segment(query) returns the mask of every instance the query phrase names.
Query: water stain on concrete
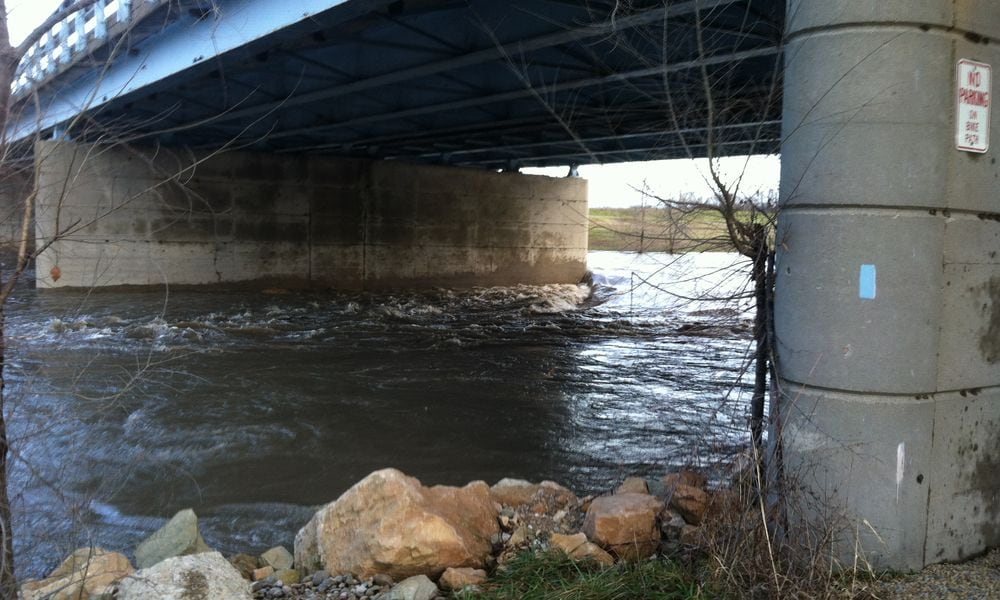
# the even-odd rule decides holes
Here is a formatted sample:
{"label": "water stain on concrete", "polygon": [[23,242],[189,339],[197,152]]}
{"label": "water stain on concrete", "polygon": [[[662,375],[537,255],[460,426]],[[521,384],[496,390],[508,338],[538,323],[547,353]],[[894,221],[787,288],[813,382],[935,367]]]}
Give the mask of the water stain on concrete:
{"label": "water stain on concrete", "polygon": [[988,283],[984,285],[987,299],[983,309],[986,322],[979,344],[980,350],[985,360],[990,364],[1000,363],[1000,277],[992,277]]}
{"label": "water stain on concrete", "polygon": [[[1000,503],[998,497],[1000,493],[1000,456],[995,452],[989,452],[979,459],[971,476],[971,487],[980,494],[983,501],[981,509],[985,516],[973,515],[981,521],[981,532],[985,546],[995,546],[1000,540]],[[998,439],[994,432],[992,439]],[[981,508],[976,506],[977,511]]]}

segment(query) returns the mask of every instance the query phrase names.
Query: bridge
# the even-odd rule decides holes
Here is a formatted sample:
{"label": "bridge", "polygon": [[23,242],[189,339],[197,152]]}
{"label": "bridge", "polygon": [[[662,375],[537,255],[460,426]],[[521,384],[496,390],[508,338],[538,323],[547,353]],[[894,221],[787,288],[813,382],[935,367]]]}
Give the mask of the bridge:
{"label": "bridge", "polygon": [[19,70],[8,141],[34,155],[38,184],[36,240],[48,247],[37,259],[39,287],[294,280],[337,286],[468,285],[579,280],[586,262],[586,183],[576,178],[538,178],[517,174],[519,168],[782,151],[782,171],[775,315],[785,456],[805,515],[846,516],[837,547],[848,556],[860,547],[875,564],[904,569],[968,557],[1000,543],[1000,201],[995,128],[990,128],[991,66],[1000,64],[1000,11],[988,0],[889,0],[873,3],[821,0],[304,0],[295,3],[260,0],[117,0],[71,14],[33,48]]}

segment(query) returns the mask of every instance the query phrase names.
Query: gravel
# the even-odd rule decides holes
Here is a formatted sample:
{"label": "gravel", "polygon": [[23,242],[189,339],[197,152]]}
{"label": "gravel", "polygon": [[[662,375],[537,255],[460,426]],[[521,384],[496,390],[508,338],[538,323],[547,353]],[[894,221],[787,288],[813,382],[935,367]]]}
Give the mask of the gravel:
{"label": "gravel", "polygon": [[945,600],[975,600],[1000,598],[1000,550],[993,550],[987,554],[971,561],[958,564],[940,564],[930,566],[918,573],[900,576],[880,582],[877,586],[877,596],[887,600],[918,600],[922,599]]}

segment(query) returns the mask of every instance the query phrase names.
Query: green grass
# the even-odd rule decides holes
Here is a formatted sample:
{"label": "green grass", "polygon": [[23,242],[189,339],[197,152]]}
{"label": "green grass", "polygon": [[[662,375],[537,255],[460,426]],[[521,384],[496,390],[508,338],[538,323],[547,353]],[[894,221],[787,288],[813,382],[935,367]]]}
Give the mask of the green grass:
{"label": "green grass", "polygon": [[649,252],[684,252],[727,251],[731,250],[723,217],[716,211],[705,209],[682,212],[663,208],[647,208],[634,207],[618,209],[591,209],[589,213],[590,225],[590,250],[636,251]]}
{"label": "green grass", "polygon": [[481,600],[683,600],[715,598],[706,593],[690,573],[680,566],[662,559],[648,560],[633,564],[620,564],[608,569],[602,569],[594,565],[573,562],[561,554],[539,554],[525,553],[513,560],[492,577],[483,594],[460,597]]}
{"label": "green grass", "polygon": [[[728,252],[734,248],[730,243],[725,221],[719,212],[708,208],[684,210],[650,207],[645,208],[634,207],[630,208],[594,208],[590,210],[590,250],[612,250],[620,252]],[[737,218],[748,220],[750,213],[741,211]]]}

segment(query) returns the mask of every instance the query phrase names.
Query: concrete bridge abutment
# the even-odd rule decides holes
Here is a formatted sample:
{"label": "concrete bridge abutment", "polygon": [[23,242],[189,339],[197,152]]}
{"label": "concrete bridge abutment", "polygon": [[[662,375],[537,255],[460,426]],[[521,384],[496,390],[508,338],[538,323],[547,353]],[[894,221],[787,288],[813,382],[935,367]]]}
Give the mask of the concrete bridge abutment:
{"label": "concrete bridge abutment", "polygon": [[39,190],[36,214],[37,243],[51,243],[37,259],[38,287],[94,287],[128,285],[185,285],[251,283],[258,285],[306,285],[350,289],[489,286],[522,283],[576,283],[585,275],[587,243],[587,181],[379,161],[234,152],[214,154],[42,141],[36,149]]}
{"label": "concrete bridge abutment", "polygon": [[850,561],[858,547],[875,565],[914,570],[935,562],[961,560],[1000,544],[1000,164],[1000,128],[992,126],[990,150],[983,154],[961,151],[956,145],[958,60],[968,59],[1000,67],[1000,12],[992,0],[902,0],[871,2],[788,1],[781,188],[782,205],[777,242],[776,332],[782,381],[781,432],[790,476],[813,505],[803,512],[813,520],[847,516],[836,553]]}

